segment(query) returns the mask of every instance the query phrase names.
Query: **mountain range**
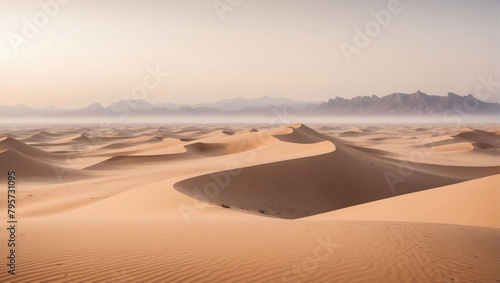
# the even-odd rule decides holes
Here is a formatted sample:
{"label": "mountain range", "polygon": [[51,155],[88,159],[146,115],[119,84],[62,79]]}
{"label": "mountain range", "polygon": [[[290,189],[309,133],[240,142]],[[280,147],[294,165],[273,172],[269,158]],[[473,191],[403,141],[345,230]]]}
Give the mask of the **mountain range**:
{"label": "mountain range", "polygon": [[71,110],[59,109],[52,106],[39,109],[24,105],[10,106],[0,106],[0,117],[45,117],[114,116],[128,115],[135,116],[155,116],[160,115],[177,116],[216,115],[220,116],[227,115],[272,115],[279,109],[296,115],[313,116],[338,116],[342,115],[359,116],[426,115],[434,115],[450,113],[467,113],[467,115],[500,115],[500,104],[480,101],[472,95],[460,96],[450,92],[446,96],[428,95],[420,91],[411,94],[395,93],[380,97],[375,95],[369,96],[360,96],[350,99],[343,98],[338,96],[325,102],[308,102],[298,101],[288,98],[275,98],[267,96],[249,99],[241,98],[228,99],[213,103],[185,104],[165,103],[153,104],[143,100],[125,100],[117,101],[106,107],[98,103],[94,103],[84,108]]}

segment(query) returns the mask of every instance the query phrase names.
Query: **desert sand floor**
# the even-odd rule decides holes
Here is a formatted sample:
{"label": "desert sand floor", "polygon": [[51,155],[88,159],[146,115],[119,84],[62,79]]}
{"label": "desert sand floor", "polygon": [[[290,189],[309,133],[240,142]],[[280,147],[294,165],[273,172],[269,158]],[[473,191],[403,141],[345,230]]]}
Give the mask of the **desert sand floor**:
{"label": "desert sand floor", "polygon": [[0,255],[3,259],[0,282],[500,282],[500,129],[492,126],[379,126],[375,125],[339,126],[293,124],[279,127],[248,125],[221,127],[217,126],[163,125],[155,126],[123,125],[107,128],[91,126],[0,127],[0,183],[5,188],[0,191],[0,219],[7,228],[7,171],[16,171],[17,262],[15,277],[8,274],[6,264],[8,233],[0,233]]}

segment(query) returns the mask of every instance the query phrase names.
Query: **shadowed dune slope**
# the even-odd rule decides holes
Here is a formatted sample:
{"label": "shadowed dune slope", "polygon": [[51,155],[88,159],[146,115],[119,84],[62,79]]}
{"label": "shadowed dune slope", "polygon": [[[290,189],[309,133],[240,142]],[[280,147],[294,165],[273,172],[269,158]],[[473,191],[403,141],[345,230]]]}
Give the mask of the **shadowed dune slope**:
{"label": "shadowed dune slope", "polygon": [[456,135],[455,137],[461,138],[466,140],[480,143],[484,144],[488,144],[496,147],[500,147],[500,134],[497,134],[486,131],[480,130],[474,130],[472,131],[463,131]]}
{"label": "shadowed dune slope", "polygon": [[165,164],[170,161],[192,159],[196,158],[197,156],[191,153],[187,152],[185,153],[177,153],[158,155],[150,156],[146,155],[142,156],[118,156],[112,157],[106,160],[94,165],[84,168],[87,170],[104,170],[102,171],[128,168],[136,168],[141,166],[150,165],[155,165]]}

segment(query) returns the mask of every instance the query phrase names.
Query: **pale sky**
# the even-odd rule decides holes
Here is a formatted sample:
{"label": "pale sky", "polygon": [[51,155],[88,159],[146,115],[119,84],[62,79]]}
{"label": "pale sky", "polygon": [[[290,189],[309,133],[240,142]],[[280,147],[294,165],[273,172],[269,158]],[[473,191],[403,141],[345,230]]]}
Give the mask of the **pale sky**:
{"label": "pale sky", "polygon": [[[293,0],[176,0],[71,0],[0,0],[0,105],[25,104],[36,107],[55,106],[65,108],[84,107],[95,101],[105,105],[122,98],[130,97],[132,91],[151,102],[198,103],[237,97],[259,97],[265,95],[311,101],[325,101],[336,96],[349,98],[361,95],[385,95],[395,92],[411,93],[420,90],[429,94],[442,95],[452,92],[462,95],[473,94],[479,83],[478,76],[500,81],[500,1],[400,0],[395,13],[388,12],[388,4],[394,0],[339,1]],[[364,31],[366,27],[372,28],[372,36],[368,35],[369,41],[347,60],[340,48],[342,42],[355,47],[356,27]],[[167,73],[158,84],[149,78],[147,68]],[[373,12],[392,15],[389,21],[376,24]],[[498,85],[486,101],[500,101],[500,89]],[[232,9],[222,13],[214,7],[214,3],[222,3]],[[149,88],[146,93],[139,92],[145,79]],[[49,3],[48,8],[41,7],[39,3]]]}

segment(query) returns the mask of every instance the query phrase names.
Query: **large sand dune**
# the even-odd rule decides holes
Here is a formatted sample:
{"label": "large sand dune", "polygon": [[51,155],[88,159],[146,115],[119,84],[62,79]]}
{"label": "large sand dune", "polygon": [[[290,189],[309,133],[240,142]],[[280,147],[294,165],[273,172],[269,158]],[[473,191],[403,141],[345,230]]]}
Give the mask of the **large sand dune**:
{"label": "large sand dune", "polygon": [[[373,149],[369,151],[346,146],[339,140],[322,135],[302,125],[295,126],[292,133],[275,137],[285,142],[310,143],[330,140],[335,146],[335,151],[321,155],[242,168],[237,174],[231,174],[231,171],[218,172],[217,175],[231,176],[227,184],[217,185],[217,194],[208,200],[217,205],[224,205],[284,218],[296,218],[315,214],[403,194],[410,193],[493,174],[500,173],[500,166],[487,166],[481,167],[436,165],[414,162],[402,170],[401,161],[391,160]],[[197,191],[214,182],[214,174],[208,174],[176,183],[175,188],[182,192],[195,197]]]}
{"label": "large sand dune", "polygon": [[[500,159],[497,129],[490,127],[402,126],[308,126],[295,124],[272,128],[255,125],[226,127],[212,126],[123,126],[108,128],[63,126],[58,127],[0,128],[0,167],[3,172],[15,170],[18,176],[18,263],[16,276],[0,273],[1,282],[498,282],[500,275]],[[6,245],[1,244],[0,255],[7,254]],[[0,238],[4,244],[8,235],[1,232]],[[1,174],[0,181],[6,185],[6,174]],[[1,202],[0,210],[6,211],[6,202]],[[0,196],[6,200],[6,190],[1,190]]]}

